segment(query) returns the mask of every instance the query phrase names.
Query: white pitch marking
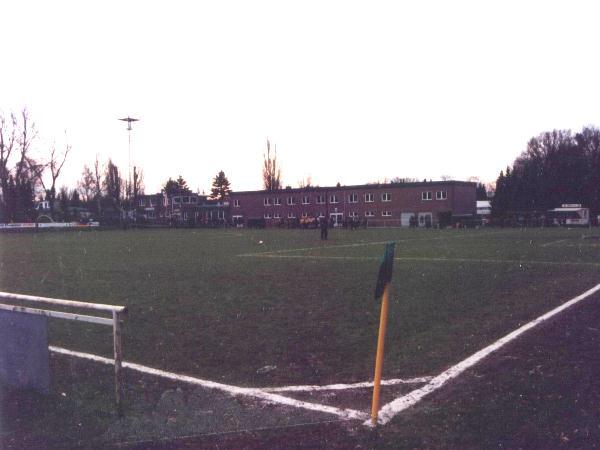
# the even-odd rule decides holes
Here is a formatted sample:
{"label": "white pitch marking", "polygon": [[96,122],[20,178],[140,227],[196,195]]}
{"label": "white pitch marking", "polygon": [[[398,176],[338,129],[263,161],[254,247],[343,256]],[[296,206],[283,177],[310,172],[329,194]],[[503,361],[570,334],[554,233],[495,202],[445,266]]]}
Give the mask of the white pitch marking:
{"label": "white pitch marking", "polygon": [[344,244],[328,246],[297,248],[289,249],[275,250],[263,252],[251,253],[238,255],[239,257],[258,256],[266,256],[283,253],[314,250],[336,248],[358,247],[370,245],[376,245],[385,244],[390,241],[380,241],[376,242],[362,242],[350,244]]}
{"label": "white pitch marking", "polygon": [[[373,387],[374,382],[359,382],[361,383],[345,384],[315,385],[309,385],[287,386],[281,387],[261,388],[262,391],[267,392],[291,392],[314,391],[321,391],[342,390],[366,388]],[[385,385],[410,384],[426,383],[434,377],[428,376],[424,377],[419,377],[407,379],[396,379],[382,380],[380,384]]]}
{"label": "white pitch marking", "polygon": [[[477,263],[522,264],[533,264],[563,266],[583,266],[600,267],[600,263],[590,262],[551,261],[529,260],[512,260],[468,258],[451,258],[411,257],[398,257],[393,260],[400,261],[435,262],[454,262]],[[297,259],[315,259],[348,260],[379,260],[381,257],[373,256],[337,256],[315,255],[281,255],[258,254],[245,256],[252,256],[268,258]]]}
{"label": "white pitch marking", "polygon": [[394,260],[407,261],[440,262],[452,262],[495,263],[527,264],[534,264],[549,265],[562,266],[566,265],[599,267],[600,263],[591,262],[569,261],[551,261],[529,260],[515,260],[489,259],[481,258],[483,259],[469,258],[438,258],[416,257],[401,257]]}
{"label": "white pitch marking", "polygon": [[540,247],[545,247],[556,244],[564,242],[568,240],[569,239],[560,239],[562,240],[557,240],[549,242],[546,243],[539,246]]}
{"label": "white pitch marking", "polygon": [[[366,420],[369,416],[367,413],[352,409],[342,409],[314,403],[302,401],[267,392],[257,388],[244,388],[211,381],[189,376],[172,373],[129,362],[123,362],[122,366],[132,370],[172,380],[201,386],[207,388],[220,390],[228,393],[232,395],[242,395],[261,399],[271,403],[279,404],[331,414],[347,419]],[[113,359],[103,357],[87,353],[79,352],[53,346],[49,346],[49,350],[55,353],[81,358],[109,365],[114,365]]]}
{"label": "white pitch marking", "polygon": [[[430,394],[440,388],[450,380],[455,378],[469,368],[473,366],[492,353],[518,337],[522,334],[592,295],[600,290],[600,283],[594,287],[526,324],[481,350],[435,377],[426,385],[392,401],[381,408],[379,415],[378,423],[383,425],[387,423],[395,416],[404,410],[418,403],[424,397]],[[363,425],[371,426],[371,420],[366,420]]]}
{"label": "white pitch marking", "polygon": [[396,242],[403,242],[426,241],[441,240],[454,238],[475,237],[479,237],[472,235],[457,234],[450,236],[441,236],[430,238],[399,239],[390,239],[385,241],[363,242],[326,246],[324,245],[312,247],[298,248],[275,250],[263,252],[250,253],[237,255],[239,257],[243,257],[264,256],[266,257],[277,254],[293,252],[304,251],[327,249],[358,247],[372,245],[380,245],[388,243],[392,240]]}

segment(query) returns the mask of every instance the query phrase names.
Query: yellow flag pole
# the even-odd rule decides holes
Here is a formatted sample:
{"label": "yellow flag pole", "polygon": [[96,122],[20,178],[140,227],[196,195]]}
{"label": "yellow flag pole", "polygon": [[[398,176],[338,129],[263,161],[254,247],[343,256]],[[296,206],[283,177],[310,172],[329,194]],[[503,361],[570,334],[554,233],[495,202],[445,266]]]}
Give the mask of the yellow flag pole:
{"label": "yellow flag pole", "polygon": [[380,388],[383,363],[384,346],[388,312],[389,302],[389,293],[390,283],[385,285],[382,297],[379,331],[377,348],[374,381],[371,415],[371,421],[373,426],[377,425],[378,418],[379,406]]}

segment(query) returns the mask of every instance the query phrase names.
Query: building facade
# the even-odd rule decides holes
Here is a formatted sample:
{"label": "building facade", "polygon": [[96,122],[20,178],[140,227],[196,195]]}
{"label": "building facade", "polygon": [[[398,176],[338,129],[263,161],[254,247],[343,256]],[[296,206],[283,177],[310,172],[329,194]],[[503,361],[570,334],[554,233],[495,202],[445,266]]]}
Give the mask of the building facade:
{"label": "building facade", "polygon": [[227,223],[229,219],[229,201],[210,200],[207,195],[201,195],[187,191],[168,194],[164,192],[150,195],[138,195],[136,206],[136,213],[137,221],[142,223],[172,225],[211,226],[221,225]]}
{"label": "building facade", "polygon": [[275,191],[258,191],[232,192],[229,201],[229,216],[232,223],[241,224],[263,220],[266,226],[272,226],[295,222],[300,223],[311,219],[325,217],[336,227],[352,221],[371,226],[443,226],[474,217],[476,212],[476,183],[459,181],[432,181],[424,182],[391,184],[375,184],[329,187],[313,187],[298,189],[286,189]]}

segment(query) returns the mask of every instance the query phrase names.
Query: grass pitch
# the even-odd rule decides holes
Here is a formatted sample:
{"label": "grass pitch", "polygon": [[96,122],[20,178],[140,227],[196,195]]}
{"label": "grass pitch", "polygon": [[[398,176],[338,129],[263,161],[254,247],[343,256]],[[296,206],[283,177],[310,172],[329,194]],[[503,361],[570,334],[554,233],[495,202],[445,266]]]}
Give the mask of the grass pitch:
{"label": "grass pitch", "polygon": [[[316,230],[152,230],[57,232],[0,235],[0,289],[5,291],[129,306],[124,336],[124,359],[162,369],[243,386],[271,386],[365,381],[372,378],[380,306],[372,297],[384,241],[395,240],[397,244],[384,371],[384,378],[434,375],[533,318],[598,283],[600,240],[584,238],[599,232],[586,229],[413,230],[409,229],[369,230],[332,230],[328,241],[320,242]],[[111,357],[112,350],[111,334],[107,327],[51,320],[50,344]],[[266,366],[274,366],[273,371],[259,371]]]}

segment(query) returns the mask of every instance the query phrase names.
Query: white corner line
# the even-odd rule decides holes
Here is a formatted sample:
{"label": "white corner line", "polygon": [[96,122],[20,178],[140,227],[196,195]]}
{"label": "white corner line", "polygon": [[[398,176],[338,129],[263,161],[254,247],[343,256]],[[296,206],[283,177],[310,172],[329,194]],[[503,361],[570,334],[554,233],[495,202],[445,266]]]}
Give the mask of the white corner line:
{"label": "white corner line", "polygon": [[[522,334],[592,295],[600,290],[600,283],[594,287],[528,323],[510,333],[435,377],[430,382],[424,386],[396,399],[382,407],[379,413],[378,423],[382,425],[388,423],[391,419],[404,410],[416,404],[426,396],[440,388],[450,380],[456,377],[479,362],[490,354],[512,341]],[[369,420],[362,423],[367,426],[372,426],[371,421]]]}
{"label": "white corner line", "polygon": [[[177,374],[129,362],[123,362],[122,366],[138,372],[172,380],[200,386],[210,389],[214,389],[226,392],[232,395],[242,395],[257,398],[272,403],[321,412],[335,415],[345,419],[366,420],[369,416],[367,413],[352,409],[341,409],[330,406],[297,400],[273,393],[266,392],[258,388],[246,388],[219,383],[190,376]],[[54,353],[85,359],[109,365],[114,365],[114,360],[96,355],[74,351],[59,347],[53,346],[49,346],[49,350]]]}
{"label": "white corner line", "polygon": [[[310,391],[312,392],[321,391],[345,390],[367,388],[373,387],[374,383],[372,382],[358,382],[360,383],[346,384],[314,385],[308,385],[286,386],[280,387],[260,388],[264,392],[297,392]],[[423,377],[418,377],[407,379],[390,379],[381,381],[381,385],[415,384],[425,383],[431,380],[434,377],[428,376]]]}

